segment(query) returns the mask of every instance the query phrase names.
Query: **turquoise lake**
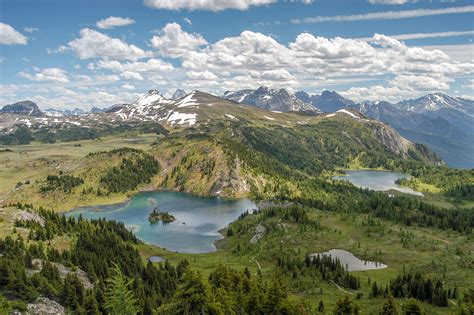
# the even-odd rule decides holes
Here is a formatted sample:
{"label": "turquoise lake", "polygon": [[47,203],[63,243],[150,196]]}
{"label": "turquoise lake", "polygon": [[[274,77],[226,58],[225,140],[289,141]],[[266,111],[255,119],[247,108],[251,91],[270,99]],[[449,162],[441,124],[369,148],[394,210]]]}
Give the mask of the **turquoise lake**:
{"label": "turquoise lake", "polygon": [[399,179],[411,177],[405,174],[396,172],[380,171],[358,170],[356,171],[345,171],[346,175],[342,176],[335,176],[332,178],[340,180],[346,180],[350,182],[357,187],[366,188],[377,191],[381,191],[396,190],[405,193],[419,196],[423,196],[423,194],[412,189],[408,187],[401,186],[395,183]]}
{"label": "turquoise lake", "polygon": [[[209,252],[217,250],[213,243],[223,237],[218,231],[237,219],[244,211],[256,209],[255,203],[247,199],[230,199],[215,197],[201,197],[179,192],[156,191],[154,192],[142,192],[133,196],[130,201],[122,204],[80,208],[67,214],[77,217],[81,214],[83,218],[90,219],[103,218],[122,222],[142,240],[147,243],[159,246],[168,250],[186,253],[198,253]],[[156,208],[161,211],[166,211],[175,217],[176,221],[165,224],[160,222],[152,224],[148,221],[149,213]]]}

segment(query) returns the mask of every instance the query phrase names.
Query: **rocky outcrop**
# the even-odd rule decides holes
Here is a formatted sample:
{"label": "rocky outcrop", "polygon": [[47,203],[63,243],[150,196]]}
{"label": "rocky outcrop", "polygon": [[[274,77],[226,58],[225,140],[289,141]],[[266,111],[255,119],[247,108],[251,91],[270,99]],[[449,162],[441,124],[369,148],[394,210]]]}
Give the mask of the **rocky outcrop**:
{"label": "rocky outcrop", "polygon": [[409,148],[412,146],[412,143],[406,139],[400,136],[397,131],[387,125],[383,123],[374,122],[372,125],[373,132],[375,137],[390,151],[396,154],[401,155],[404,157],[407,157]]}
{"label": "rocky outcrop", "polygon": [[[74,270],[63,265],[59,263],[51,262],[52,265],[57,268],[59,274],[62,279],[66,278],[68,274],[72,273],[76,275],[81,282],[85,289],[93,289],[94,286],[87,276],[86,272],[78,268]],[[45,261],[41,259],[33,259],[32,262],[34,269],[29,272],[30,275],[41,271],[45,262]]]}
{"label": "rocky outcrop", "polygon": [[27,304],[28,314],[41,315],[60,315],[65,314],[65,309],[63,306],[56,302],[45,297],[38,297],[34,303],[31,303]]}
{"label": "rocky outcrop", "polygon": [[258,224],[254,229],[254,235],[251,239],[250,242],[251,244],[255,244],[261,239],[265,236],[266,232],[266,228],[262,224]]}
{"label": "rocky outcrop", "polygon": [[44,227],[44,220],[38,213],[24,210],[20,212],[19,212],[16,218],[17,220],[22,221],[33,221],[37,223],[41,226]]}

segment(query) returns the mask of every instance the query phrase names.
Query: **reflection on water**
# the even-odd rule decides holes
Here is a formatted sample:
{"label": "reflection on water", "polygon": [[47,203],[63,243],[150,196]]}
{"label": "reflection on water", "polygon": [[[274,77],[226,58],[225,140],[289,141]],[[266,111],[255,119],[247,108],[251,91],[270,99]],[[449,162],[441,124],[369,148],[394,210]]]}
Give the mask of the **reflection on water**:
{"label": "reflection on water", "polygon": [[[238,199],[234,200],[214,197],[200,197],[178,192],[144,192],[136,194],[129,202],[110,206],[81,208],[68,214],[76,217],[80,215],[88,219],[104,218],[122,222],[141,239],[146,242],[174,251],[193,253],[211,252],[215,250],[214,241],[223,237],[217,232],[236,219],[245,211],[255,209],[256,205],[248,199]],[[156,209],[168,212],[175,217],[176,221],[165,224],[160,222],[152,224],[148,221],[149,213]]]}
{"label": "reflection on water", "polygon": [[379,262],[366,261],[360,259],[350,252],[344,250],[338,249],[331,249],[331,250],[324,252],[311,254],[310,256],[315,257],[321,255],[326,256],[330,256],[334,258],[338,258],[342,265],[345,266],[348,271],[357,271],[378,269],[382,269],[388,266]]}
{"label": "reflection on water", "polygon": [[151,256],[149,259],[150,262],[155,263],[162,262],[166,260],[162,257],[158,256]]}
{"label": "reflection on water", "polygon": [[410,176],[402,173],[383,171],[370,171],[362,170],[360,171],[345,171],[346,176],[335,176],[332,178],[339,180],[346,180],[358,187],[372,189],[370,190],[381,191],[396,190],[405,193],[419,196],[423,196],[423,194],[412,189],[408,187],[401,186],[395,183],[398,179],[407,178]]}

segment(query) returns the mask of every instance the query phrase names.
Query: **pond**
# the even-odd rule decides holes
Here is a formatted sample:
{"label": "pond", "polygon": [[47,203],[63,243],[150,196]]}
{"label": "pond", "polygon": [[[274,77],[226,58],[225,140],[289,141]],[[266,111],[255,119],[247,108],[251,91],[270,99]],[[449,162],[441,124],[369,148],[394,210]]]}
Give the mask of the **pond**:
{"label": "pond", "polygon": [[342,265],[346,267],[347,271],[358,271],[378,269],[382,269],[388,266],[379,262],[366,261],[360,259],[350,252],[344,250],[338,249],[331,249],[331,250],[324,252],[311,254],[310,256],[314,257],[321,255],[326,256],[330,256],[333,258],[338,258]]}
{"label": "pond", "polygon": [[397,172],[364,170],[359,170],[355,171],[345,171],[345,175],[339,176],[335,176],[332,178],[339,180],[346,180],[350,182],[357,187],[366,188],[377,191],[381,191],[396,190],[405,193],[419,196],[423,196],[423,194],[412,189],[408,187],[401,186],[395,183],[398,179],[407,178],[411,177],[409,175]]}
{"label": "pond", "polygon": [[[103,218],[122,222],[139,238],[147,243],[155,245],[174,251],[188,253],[202,253],[216,250],[214,242],[223,237],[218,231],[236,219],[247,210],[251,211],[257,207],[250,199],[229,199],[217,197],[200,197],[185,193],[164,191],[142,192],[135,195],[128,202],[114,205],[90,207],[84,207],[67,213],[76,217],[80,215],[87,219],[94,219]],[[158,222],[153,224],[148,221],[148,216],[155,208],[170,213],[177,219],[173,222],[167,223]]]}

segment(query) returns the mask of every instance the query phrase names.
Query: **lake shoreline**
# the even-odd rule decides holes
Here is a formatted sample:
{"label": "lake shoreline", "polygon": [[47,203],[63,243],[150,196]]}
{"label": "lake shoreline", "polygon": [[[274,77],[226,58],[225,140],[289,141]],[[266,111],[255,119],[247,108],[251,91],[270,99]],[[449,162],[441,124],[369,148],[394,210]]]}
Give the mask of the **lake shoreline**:
{"label": "lake shoreline", "polygon": [[[66,213],[67,216],[80,217],[93,220],[101,218],[122,222],[144,243],[171,251],[183,253],[199,253],[212,252],[219,249],[218,241],[225,237],[223,231],[244,212],[254,210],[258,206],[249,198],[231,198],[198,196],[184,192],[153,190],[155,191],[140,192],[130,197],[129,201],[105,206],[80,207]],[[154,207],[162,212],[166,212],[175,217],[176,221],[167,223],[159,222],[152,225],[149,221],[149,216]]]}
{"label": "lake shoreline", "polygon": [[403,173],[399,171],[379,170],[345,170],[344,174],[334,175],[330,177],[334,180],[339,180],[346,181],[357,187],[374,191],[379,191],[393,194],[390,192],[395,191],[399,193],[408,194],[413,196],[424,197],[423,193],[415,190],[410,187],[401,185],[396,182],[400,179],[407,179],[411,178],[411,175]]}

